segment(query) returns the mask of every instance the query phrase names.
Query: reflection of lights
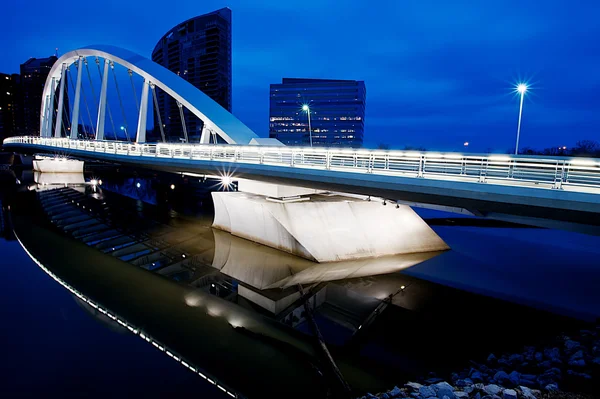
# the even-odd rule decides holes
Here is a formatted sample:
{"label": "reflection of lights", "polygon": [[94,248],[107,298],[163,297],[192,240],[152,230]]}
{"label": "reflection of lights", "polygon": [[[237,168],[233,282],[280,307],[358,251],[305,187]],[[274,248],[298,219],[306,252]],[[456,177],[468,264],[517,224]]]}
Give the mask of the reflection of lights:
{"label": "reflection of lights", "polygon": [[358,329],[359,331],[362,327],[362,325],[359,325]]}
{"label": "reflection of lights", "polygon": [[182,258],[186,258],[186,255],[184,254],[182,254]]}
{"label": "reflection of lights", "polygon": [[405,290],[406,287],[403,285],[399,288],[402,290]]}
{"label": "reflection of lights", "polygon": [[234,399],[236,396],[233,392],[226,390],[223,386],[219,385],[216,381],[209,378],[195,367],[186,361],[182,357],[178,357],[149,336],[143,333],[137,328],[130,324],[126,321],[112,314],[95,303],[91,300],[83,295],[73,287],[61,279],[48,269],[37,259],[31,254],[21,241],[15,232],[15,237],[25,252],[34,262],[38,266],[48,275],[82,301],[90,305],[90,306],[119,324],[126,328],[135,335],[139,335],[139,337],[150,343],[157,348],[187,368],[200,376],[204,379],[215,385]]}
{"label": "reflection of lights", "polygon": [[102,185],[102,180],[98,180],[98,185]]}
{"label": "reflection of lights", "polygon": [[91,185],[96,185],[98,184],[98,180],[96,179],[91,179],[90,182]]}
{"label": "reflection of lights", "polygon": [[174,190],[175,189],[175,185],[173,184],[170,185],[171,190]]}
{"label": "reflection of lights", "polygon": [[137,182],[136,185],[137,188],[140,188],[141,187],[141,183],[139,182]]}
{"label": "reflection of lights", "polygon": [[199,295],[193,294],[187,294],[186,296],[185,294],[184,300],[187,305],[191,307],[195,307],[200,305],[202,301],[200,300],[202,299]]}

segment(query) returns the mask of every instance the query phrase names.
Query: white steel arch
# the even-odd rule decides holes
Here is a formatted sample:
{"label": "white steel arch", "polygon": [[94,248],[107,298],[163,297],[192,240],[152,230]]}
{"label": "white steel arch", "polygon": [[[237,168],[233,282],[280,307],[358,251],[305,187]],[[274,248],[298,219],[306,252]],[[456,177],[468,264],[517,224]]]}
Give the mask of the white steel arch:
{"label": "white steel arch", "polygon": [[160,88],[204,122],[205,129],[210,129],[222,138],[229,144],[248,144],[253,139],[259,137],[239,120],[200,90],[176,74],[147,58],[128,50],[114,46],[104,45],[92,45],[68,52],[60,57],[50,70],[44,88],[40,115],[41,137],[50,137],[51,128],[45,119],[51,118],[52,111],[46,114],[45,110],[49,110],[50,101],[54,101],[53,87],[57,85],[63,75],[63,64],[67,66],[77,62],[82,57],[99,57],[123,66],[129,69],[144,78],[144,84],[152,84]]}

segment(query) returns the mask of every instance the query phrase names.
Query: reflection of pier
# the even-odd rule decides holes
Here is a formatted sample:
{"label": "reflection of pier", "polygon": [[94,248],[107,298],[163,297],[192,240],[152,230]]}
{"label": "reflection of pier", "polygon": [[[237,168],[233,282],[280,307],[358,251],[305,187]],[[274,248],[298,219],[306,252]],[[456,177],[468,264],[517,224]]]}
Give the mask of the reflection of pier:
{"label": "reflection of pier", "polygon": [[135,213],[104,196],[103,190],[91,188],[90,195],[65,187],[37,192],[40,203],[53,224],[81,242],[104,253],[134,265],[190,285],[247,307],[259,308],[287,324],[300,328],[305,321],[297,285],[313,286],[311,304],[317,309],[316,313],[337,326],[351,335],[357,331],[367,319],[372,319],[373,312],[386,297],[396,292],[397,288],[383,297],[374,300],[370,295],[359,295],[350,292],[338,284],[313,285],[334,281],[394,273],[435,256],[440,252],[427,252],[320,264],[210,228],[209,222],[185,223],[180,221],[175,225],[160,223],[142,209]]}

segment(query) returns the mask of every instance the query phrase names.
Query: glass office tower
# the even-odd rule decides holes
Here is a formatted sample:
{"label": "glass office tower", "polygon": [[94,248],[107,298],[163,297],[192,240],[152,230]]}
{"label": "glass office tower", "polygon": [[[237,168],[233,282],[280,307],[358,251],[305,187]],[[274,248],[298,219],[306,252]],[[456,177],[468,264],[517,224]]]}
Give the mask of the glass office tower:
{"label": "glass office tower", "polygon": [[281,84],[270,84],[270,122],[269,137],[277,139],[287,145],[310,146],[310,140],[308,115],[309,111],[313,146],[338,147],[361,147],[363,143],[365,106],[366,100],[366,89],[364,81],[346,80],[314,79],[283,78]]}
{"label": "glass office tower", "polygon": [[[174,27],[159,40],[152,53],[152,60],[182,77],[230,112],[232,108],[231,84],[232,80],[231,29],[231,11],[228,7],[190,19]],[[178,141],[184,137],[179,107],[175,100],[161,90],[156,89],[158,104],[165,134],[168,141]],[[189,142],[199,142],[203,126],[201,121],[184,108],[183,110]],[[160,131],[157,126],[157,118],[154,117],[155,126],[152,136],[148,141],[160,141]]]}

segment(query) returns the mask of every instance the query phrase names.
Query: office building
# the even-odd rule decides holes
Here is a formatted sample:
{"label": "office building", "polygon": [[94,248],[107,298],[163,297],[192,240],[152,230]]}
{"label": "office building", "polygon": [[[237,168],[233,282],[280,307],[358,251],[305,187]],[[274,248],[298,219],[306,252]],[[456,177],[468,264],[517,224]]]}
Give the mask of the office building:
{"label": "office building", "polygon": [[19,134],[20,125],[19,121],[21,116],[20,109],[21,98],[20,77],[18,74],[6,74],[0,73],[0,143],[4,138],[13,136]]}
{"label": "office building", "polygon": [[[31,58],[24,63],[20,65],[20,71],[21,103],[22,123],[19,134],[26,135],[40,135],[40,113],[42,101],[43,89],[48,75],[53,65],[57,60],[57,56],[51,56],[46,58]],[[69,106],[64,107],[63,121],[65,121],[62,131],[62,136],[68,136],[68,123],[70,123],[70,117]],[[68,92],[68,85],[65,85],[65,96]],[[65,98],[65,104],[69,104],[67,96]]]}
{"label": "office building", "polygon": [[[190,19],[174,27],[159,40],[152,53],[152,60],[177,74],[210,97],[228,111],[232,110],[232,92],[231,85],[232,81],[231,28],[231,11],[228,7]],[[165,135],[168,141],[178,141],[185,138],[185,133],[182,126],[180,108],[175,100],[161,90],[156,88],[157,100]],[[203,127],[202,121],[182,107],[189,142],[199,142]],[[159,141],[161,136],[156,115],[155,118],[155,127],[152,137],[148,141]]]}
{"label": "office building", "polygon": [[[339,147],[361,147],[363,143],[366,90],[364,81],[342,80],[282,78],[282,84],[270,84],[270,118],[269,137],[277,139],[287,145],[309,146],[312,134],[312,146]],[[310,113],[310,135],[309,132],[309,111]]]}

